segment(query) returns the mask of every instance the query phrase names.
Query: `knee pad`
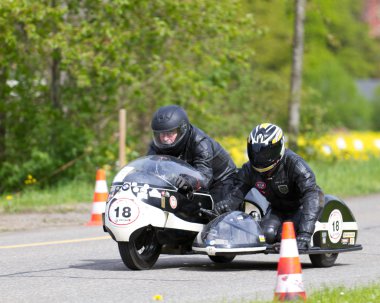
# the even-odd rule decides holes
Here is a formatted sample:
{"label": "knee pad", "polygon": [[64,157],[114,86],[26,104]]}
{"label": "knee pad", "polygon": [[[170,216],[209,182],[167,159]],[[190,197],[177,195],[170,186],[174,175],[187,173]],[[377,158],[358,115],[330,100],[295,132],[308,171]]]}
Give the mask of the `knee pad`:
{"label": "knee pad", "polygon": [[277,242],[277,231],[274,226],[266,226],[263,230],[266,241],[266,243],[271,244]]}

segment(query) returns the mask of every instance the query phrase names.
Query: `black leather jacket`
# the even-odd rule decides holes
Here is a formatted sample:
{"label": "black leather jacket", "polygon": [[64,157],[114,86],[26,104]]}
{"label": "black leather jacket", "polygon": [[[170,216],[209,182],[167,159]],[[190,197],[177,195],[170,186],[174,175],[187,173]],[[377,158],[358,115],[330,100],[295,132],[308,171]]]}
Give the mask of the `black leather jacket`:
{"label": "black leather jacket", "polygon": [[323,203],[323,192],[316,183],[316,179],[312,170],[300,156],[287,148],[281,162],[274,173],[270,178],[266,179],[253,169],[250,162],[245,163],[239,171],[237,183],[231,197],[235,204],[240,203],[251,188],[255,187],[263,194],[270,203],[273,209],[285,213],[293,213],[301,208],[301,218],[299,228],[299,232],[307,232],[312,234],[314,230],[314,226]]}
{"label": "black leather jacket", "polygon": [[[182,152],[181,153],[178,158],[184,160],[205,176],[205,184],[201,184],[202,189],[211,189],[214,185],[227,179],[235,177],[237,170],[236,166],[227,151],[217,142],[195,126],[191,125],[190,128],[190,134]],[[152,141],[147,154],[150,155],[161,154],[156,148]]]}

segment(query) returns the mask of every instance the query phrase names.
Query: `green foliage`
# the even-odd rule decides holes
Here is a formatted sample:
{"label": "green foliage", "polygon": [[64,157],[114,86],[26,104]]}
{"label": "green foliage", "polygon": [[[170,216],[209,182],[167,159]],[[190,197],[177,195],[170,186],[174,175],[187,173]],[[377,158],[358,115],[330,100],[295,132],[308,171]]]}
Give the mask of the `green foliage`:
{"label": "green foliage", "polygon": [[[373,62],[380,62],[379,44],[369,38],[367,26],[362,21],[363,2],[353,0],[346,0],[338,2],[328,1],[317,1],[308,3],[308,10],[305,28],[305,62],[304,66],[305,74],[305,86],[315,94],[305,96],[304,103],[306,107],[303,111],[303,125],[307,126],[306,121],[314,121],[306,111],[311,105],[322,110],[319,111],[325,128],[344,127],[351,129],[368,129],[372,128],[371,117],[372,105],[359,94],[354,81],[356,77],[369,77],[379,75],[379,70]],[[309,123],[312,125],[317,123]]]}
{"label": "green foliage", "polygon": [[375,92],[375,94],[372,101],[373,102],[373,106],[372,119],[373,125],[375,130],[380,130],[380,118],[379,120],[380,114],[380,87],[378,87]]}
{"label": "green foliage", "polygon": [[[370,38],[368,34],[368,27],[362,20],[362,14],[364,7],[363,1],[351,0],[342,1],[307,1],[306,7],[304,55],[303,71],[304,71],[301,111],[301,134],[316,137],[332,128],[343,127],[354,129],[368,129],[372,127],[370,113],[373,109],[370,103],[358,94],[355,84],[355,78],[362,77],[374,77],[379,76],[380,53],[379,48],[379,41]],[[287,88],[289,86],[292,49],[294,6],[294,1],[270,0],[249,3],[249,8],[254,11],[257,22],[263,30],[261,40],[255,44],[256,55],[254,64],[259,70],[252,71],[260,74],[256,78],[264,78],[273,73],[276,75],[277,89],[272,89],[271,95],[272,112],[277,111],[275,118],[271,117],[272,121],[287,127],[287,103],[289,96]],[[261,108],[268,107],[268,100],[262,97],[260,88],[252,94],[260,101],[255,108],[260,113]],[[258,114],[266,120],[268,116]]]}
{"label": "green foliage", "polygon": [[[50,2],[5,0],[0,3],[0,27],[5,34],[0,38],[0,61],[3,65],[2,100],[0,119],[0,142],[5,142],[0,154],[3,164],[0,170],[2,178],[11,175],[0,187],[0,192],[6,189],[19,189],[27,174],[33,174],[41,185],[53,182],[58,174],[60,178],[86,175],[91,167],[115,164],[118,108],[126,108],[128,112],[128,142],[131,152],[127,157],[136,156],[135,150],[143,154],[150,137],[150,119],[153,112],[160,105],[171,103],[179,104],[188,109],[191,120],[207,128],[207,115],[214,102],[227,94],[226,88],[234,81],[234,75],[247,69],[253,53],[251,48],[244,43],[256,35],[253,15],[244,12],[239,1],[176,1],[172,0],[150,1],[56,1],[53,7]],[[58,66],[58,73],[52,73],[53,66]],[[9,87],[9,80],[17,84]]]}
{"label": "green foliage", "polygon": [[342,2],[321,1],[309,2],[305,27],[305,43],[304,82],[307,94],[303,98],[302,121],[303,132],[318,128],[324,131],[333,128],[342,127],[359,130],[370,129],[373,125],[371,119],[372,105],[358,93],[355,83],[355,77],[369,77],[379,75],[379,70],[374,62],[380,62],[379,44],[368,36],[368,27],[361,21],[363,5],[360,1],[346,0]]}
{"label": "green foliage", "polygon": [[[266,73],[264,74],[257,74],[255,78],[250,74],[244,74],[239,77],[239,86],[231,90],[228,96],[224,98],[225,102],[223,108],[219,107],[213,110],[216,113],[213,125],[207,126],[211,133],[221,137],[225,135],[227,130],[232,130],[231,135],[239,137],[241,136],[246,137],[255,125],[265,122],[271,122],[286,127],[286,113],[283,112],[284,108],[283,104],[286,103],[288,87],[276,73]],[[221,115],[222,110],[228,113],[228,115]]]}
{"label": "green foliage", "polygon": [[[71,0],[2,0],[0,4],[0,152],[0,191],[22,189],[24,181],[30,173],[42,187],[63,179],[84,178],[92,180],[94,167],[107,166],[116,169],[118,156],[118,109],[127,108],[128,138],[128,160],[145,153],[150,137],[150,121],[152,114],[159,106],[173,103],[181,105],[187,110],[192,122],[213,136],[246,135],[255,125],[264,121],[274,122],[286,128],[292,50],[294,1],[286,0],[249,1],[243,0],[198,1],[170,0],[118,0],[112,1],[90,0],[77,1]],[[345,127],[362,129],[371,127],[370,106],[356,93],[353,79],[357,77],[378,76],[380,58],[379,43],[368,38],[366,26],[361,20],[362,1],[344,0],[343,2],[321,1],[308,1],[306,11],[304,82],[301,131],[316,135],[333,127]]]}
{"label": "green foliage", "polygon": [[380,76],[380,71],[375,62],[379,63],[380,59],[379,44],[368,35],[368,26],[363,21],[363,12],[365,5],[364,1],[351,0],[331,1],[322,1],[310,1],[307,5],[307,15],[305,27],[306,48],[305,52],[314,51],[317,57],[320,50],[326,50],[334,56],[336,63],[342,66],[351,77],[376,77]]}
{"label": "green foliage", "polygon": [[[304,101],[305,108],[302,115],[304,120],[302,125],[307,126],[307,122],[317,127],[317,123],[311,123],[315,117],[318,122],[323,122],[323,126],[338,127],[346,127],[350,129],[358,129],[356,130],[370,129],[371,125],[371,104],[359,94],[352,78],[336,59],[329,52],[323,52],[319,50],[318,54],[314,52],[310,51],[305,58],[305,82],[311,90],[316,93],[305,96]],[[313,106],[317,109],[321,109],[321,117],[314,116],[315,111],[309,111],[309,106]]]}

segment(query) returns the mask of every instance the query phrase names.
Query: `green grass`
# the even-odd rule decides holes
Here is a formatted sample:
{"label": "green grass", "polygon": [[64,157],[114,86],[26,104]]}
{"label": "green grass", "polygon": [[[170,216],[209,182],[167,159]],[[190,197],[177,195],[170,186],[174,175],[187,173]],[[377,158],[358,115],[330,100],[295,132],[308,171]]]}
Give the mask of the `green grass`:
{"label": "green grass", "polygon": [[380,284],[371,284],[373,285],[362,287],[358,287],[354,289],[349,289],[342,287],[331,289],[326,289],[312,293],[308,298],[307,302],[312,303],[338,303],[342,302],[347,303],[371,303],[380,302]]}
{"label": "green grass", "polygon": [[22,192],[16,193],[10,193],[0,196],[0,211],[9,213],[12,212],[20,212],[33,210],[38,211],[47,210],[50,206],[63,205],[69,208],[72,205],[84,202],[91,202],[93,198],[95,182],[92,184],[81,181],[83,182],[73,182],[49,188],[43,189],[34,188],[31,186]]}
{"label": "green grass", "polygon": [[371,158],[367,161],[340,161],[332,163],[322,162],[310,162],[309,164],[316,174],[317,182],[323,190],[326,193],[341,197],[364,195],[374,193],[380,193],[380,165],[379,163],[380,159]]}
{"label": "green grass", "polygon": [[[371,159],[367,161],[341,161],[328,163],[326,162],[309,162],[316,175],[317,181],[325,193],[331,194],[342,198],[350,196],[364,195],[372,193],[380,193],[380,170],[379,159]],[[32,210],[44,210],[50,206],[59,204],[72,205],[82,202],[92,202],[95,182],[73,181],[73,182],[55,187],[40,189],[34,185],[28,185],[25,190],[19,193],[7,193],[0,196],[0,212],[18,212]],[[110,180],[106,183],[110,186]]]}
{"label": "green grass", "polygon": [[[326,288],[316,291],[315,291],[310,294],[306,291],[307,298],[306,302],[311,303],[373,303],[380,302],[380,283],[373,283],[367,286],[362,286],[354,288],[336,287],[338,288]],[[248,301],[248,303],[265,303],[276,302],[278,301]],[[305,302],[300,300],[296,302]]]}

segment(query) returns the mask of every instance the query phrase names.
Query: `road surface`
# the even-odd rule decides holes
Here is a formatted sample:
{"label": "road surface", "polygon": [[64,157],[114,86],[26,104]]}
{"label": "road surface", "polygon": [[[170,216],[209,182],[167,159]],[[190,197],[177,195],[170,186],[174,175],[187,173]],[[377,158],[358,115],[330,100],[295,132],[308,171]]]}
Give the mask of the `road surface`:
{"label": "road surface", "polygon": [[[0,302],[106,302],[167,302],[247,302],[251,300],[272,300],[276,283],[278,255],[240,255],[230,264],[224,265],[214,264],[204,255],[190,255],[184,256],[162,255],[151,270],[141,271],[132,271],[126,268],[120,258],[116,243],[99,227],[82,226],[65,226],[0,233]],[[359,225],[359,235],[358,242],[364,246],[362,251],[340,254],[334,267],[318,269],[312,268],[308,256],[301,255],[303,281],[307,294],[326,286],[343,286],[352,287],[380,281],[380,194],[366,197],[347,199],[346,201],[356,218]]]}

